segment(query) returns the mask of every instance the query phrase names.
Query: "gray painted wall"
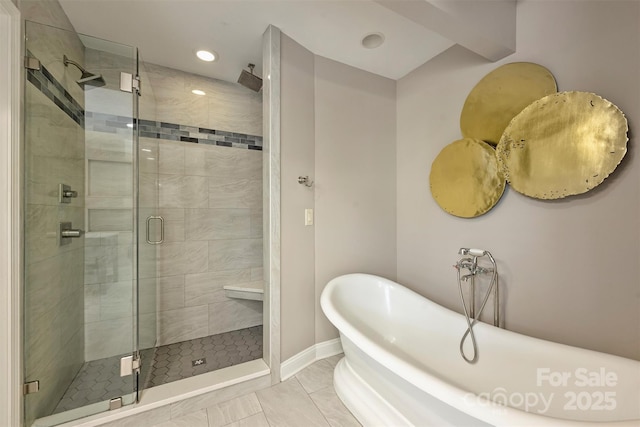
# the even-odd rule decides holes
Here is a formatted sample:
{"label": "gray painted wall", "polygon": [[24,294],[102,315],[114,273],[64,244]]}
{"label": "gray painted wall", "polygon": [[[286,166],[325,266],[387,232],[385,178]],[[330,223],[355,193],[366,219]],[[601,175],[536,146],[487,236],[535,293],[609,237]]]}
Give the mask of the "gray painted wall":
{"label": "gray painted wall", "polygon": [[[357,272],[373,273],[394,279],[396,274],[395,187],[395,81],[378,76],[314,55],[288,37],[283,36],[282,51],[282,139],[282,359],[286,360],[316,343],[336,338],[337,332],[324,316],[319,305],[320,294],[329,280],[342,274]],[[304,208],[315,208],[315,226],[304,227]],[[313,190],[297,184],[298,175],[308,175],[315,181]]]}
{"label": "gray painted wall", "polygon": [[314,55],[309,51],[282,33],[281,42],[281,157],[281,219],[282,223],[281,236],[281,310],[282,360],[286,360],[302,350],[314,345],[315,329],[315,319],[313,313],[315,305],[315,227],[304,225],[304,210],[315,208],[314,189],[298,184],[297,179],[299,175],[307,175],[315,181],[315,161],[314,148],[315,144],[314,71]]}
{"label": "gray painted wall", "polygon": [[316,197],[316,343],[338,337],[336,331],[323,314],[319,305],[320,294],[328,282],[339,275],[356,272],[376,274],[394,280],[396,276],[396,196],[395,143],[396,125],[395,114],[396,82],[316,55],[315,63]]}
{"label": "gray painted wall", "polygon": [[507,329],[541,338],[633,358],[640,358],[640,282],[639,271],[640,171],[632,137],[629,151],[616,171],[601,186],[586,194],[556,201],[544,201],[528,198],[508,188],[499,204],[487,214],[475,219],[461,219],[448,215],[437,206],[429,192],[429,173],[432,161],[443,147],[460,137],[459,115],[467,94],[482,77],[504,63],[522,61],[536,62],[546,67],[555,75],[560,91],[574,90],[594,92],[617,105],[626,115],[633,136],[640,113],[640,41],[638,37],[640,3],[619,1],[576,2],[570,1],[541,2],[518,1],[517,52],[499,63],[490,63],[460,47],[453,47],[398,81],[397,113],[398,281],[440,303],[460,312],[455,273],[450,266],[458,260],[457,251],[459,247],[479,247],[492,251],[499,267]]}

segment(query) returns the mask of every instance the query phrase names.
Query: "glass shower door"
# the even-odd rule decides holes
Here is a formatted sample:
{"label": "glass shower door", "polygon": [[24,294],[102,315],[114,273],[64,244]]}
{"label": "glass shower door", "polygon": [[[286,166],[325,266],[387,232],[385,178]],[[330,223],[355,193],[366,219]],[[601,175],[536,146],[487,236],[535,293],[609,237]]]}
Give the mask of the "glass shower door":
{"label": "glass shower door", "polygon": [[30,58],[25,81],[25,278],[24,301],[24,374],[27,393],[24,399],[25,425],[30,426],[38,418],[38,425],[53,425],[131,403],[136,399],[136,375],[120,376],[121,357],[136,353],[138,340],[137,231],[136,97],[132,93],[121,90],[121,73],[135,77],[137,70],[136,50],[130,47],[27,21],[25,55]]}
{"label": "glass shower door", "polygon": [[[159,187],[158,174],[159,154],[158,139],[140,136],[140,120],[137,121],[137,147],[135,163],[137,167],[136,203],[138,215],[137,224],[137,274],[138,280],[137,305],[138,309],[137,336],[137,350],[140,357],[140,369],[137,375],[137,401],[150,380],[150,372],[156,348],[157,330],[157,294],[158,282],[156,266],[160,247],[164,240],[164,220],[159,211]],[[155,119],[156,101],[144,68],[144,62],[138,57],[138,75],[141,87],[135,100],[139,118]]]}

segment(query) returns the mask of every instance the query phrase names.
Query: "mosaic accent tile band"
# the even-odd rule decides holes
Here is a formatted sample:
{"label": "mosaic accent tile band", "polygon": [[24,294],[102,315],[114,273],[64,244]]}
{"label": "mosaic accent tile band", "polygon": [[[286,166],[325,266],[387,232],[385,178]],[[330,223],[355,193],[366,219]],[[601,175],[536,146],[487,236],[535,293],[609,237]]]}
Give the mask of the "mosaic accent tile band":
{"label": "mosaic accent tile band", "polygon": [[66,90],[63,86],[42,64],[39,70],[27,69],[27,80],[30,82],[41,92],[78,124],[84,127],[84,110]]}
{"label": "mosaic accent tile band", "polygon": [[[262,150],[263,138],[258,136],[191,126],[164,122],[153,121],[141,119],[138,123],[140,127],[140,136],[143,137],[191,143],[205,144],[256,150]],[[86,111],[85,116],[86,123],[85,130],[113,133],[126,133],[131,131],[136,121],[129,117],[113,115]]]}
{"label": "mosaic accent tile band", "polygon": [[[131,133],[136,120],[129,117],[85,111],[80,105],[55,77],[42,65],[39,70],[27,70],[27,80],[77,123],[86,130],[118,134],[123,133]],[[166,140],[231,147],[262,151],[263,138],[259,136],[177,124],[140,119],[138,123],[141,137],[153,138]]]}

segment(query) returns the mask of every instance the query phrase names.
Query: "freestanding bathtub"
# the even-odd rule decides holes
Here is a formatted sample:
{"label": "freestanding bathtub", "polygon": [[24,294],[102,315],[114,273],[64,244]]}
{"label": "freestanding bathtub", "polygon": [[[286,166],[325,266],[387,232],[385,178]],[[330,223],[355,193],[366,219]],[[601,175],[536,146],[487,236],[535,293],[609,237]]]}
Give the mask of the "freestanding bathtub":
{"label": "freestanding bathtub", "polygon": [[322,294],[321,306],[328,318],[339,330],[345,356],[335,368],[334,383],[338,396],[364,426],[575,426],[597,425],[604,426],[640,426],[640,362],[620,357],[533,338],[481,323],[474,326],[479,352],[478,361],[473,365],[465,362],[459,352],[459,342],[466,329],[464,317],[429,300],[396,283],[380,277],[362,274],[340,276],[328,283]]}

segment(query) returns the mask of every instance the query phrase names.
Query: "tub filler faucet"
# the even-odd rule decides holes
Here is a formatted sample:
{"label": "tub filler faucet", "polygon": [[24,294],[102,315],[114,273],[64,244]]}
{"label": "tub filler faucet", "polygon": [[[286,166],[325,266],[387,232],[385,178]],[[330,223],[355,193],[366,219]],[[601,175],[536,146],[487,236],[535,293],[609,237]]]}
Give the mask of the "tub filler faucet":
{"label": "tub filler faucet", "polygon": [[[458,286],[463,309],[467,325],[467,329],[460,342],[460,352],[465,361],[469,363],[476,363],[478,356],[478,352],[473,327],[479,320],[492,291],[494,295],[494,326],[500,327],[499,291],[498,280],[497,266],[494,258],[488,251],[479,249],[461,248],[457,254],[464,256],[453,266],[457,269]],[[475,278],[478,275],[491,275],[491,282],[483,299],[476,317]],[[463,346],[467,336],[470,336],[473,348],[473,357],[469,358],[465,354]],[[462,285],[462,281],[469,283],[470,293],[470,303],[468,306],[463,294]],[[478,259],[487,256],[493,267],[488,268],[478,265]],[[462,270],[468,270],[467,274],[461,274]]]}

